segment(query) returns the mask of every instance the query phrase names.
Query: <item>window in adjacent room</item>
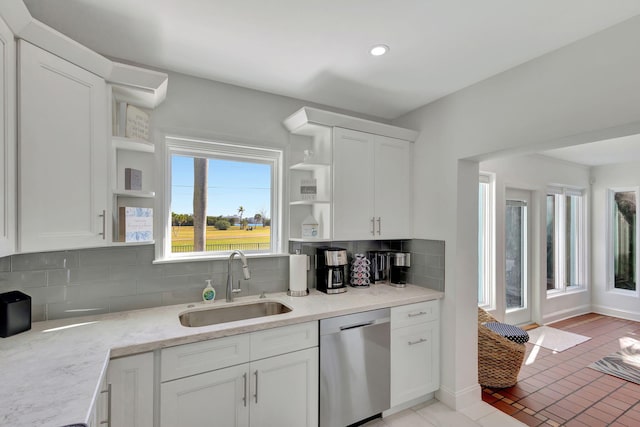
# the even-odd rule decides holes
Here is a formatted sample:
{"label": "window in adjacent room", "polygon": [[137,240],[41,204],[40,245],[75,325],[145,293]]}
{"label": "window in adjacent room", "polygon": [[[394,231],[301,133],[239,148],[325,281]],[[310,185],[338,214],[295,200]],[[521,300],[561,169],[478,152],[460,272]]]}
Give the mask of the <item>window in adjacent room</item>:
{"label": "window in adjacent room", "polygon": [[495,239],[494,226],[494,212],[495,208],[494,193],[494,179],[493,175],[484,173],[479,175],[479,194],[478,203],[479,207],[478,226],[478,305],[483,308],[488,309],[493,309],[495,305],[495,280],[494,243]]}
{"label": "window in adjacent room", "polygon": [[165,236],[160,258],[190,258],[208,256],[224,256],[237,249],[247,253],[274,253],[279,251],[279,216],[280,182],[282,151],[218,142],[167,137],[165,160],[166,179],[165,188]]}
{"label": "window in adjacent room", "polygon": [[608,289],[626,293],[633,293],[637,295],[637,279],[638,253],[636,249],[638,241],[637,219],[636,208],[638,200],[639,188],[622,188],[618,189],[610,189],[608,193],[609,215],[609,284]]}
{"label": "window in adjacent room", "polygon": [[546,201],[546,281],[548,293],[554,293],[582,289],[586,286],[587,269],[586,258],[587,254],[586,221],[586,207],[584,190],[575,188],[557,187],[552,187],[547,190]]}

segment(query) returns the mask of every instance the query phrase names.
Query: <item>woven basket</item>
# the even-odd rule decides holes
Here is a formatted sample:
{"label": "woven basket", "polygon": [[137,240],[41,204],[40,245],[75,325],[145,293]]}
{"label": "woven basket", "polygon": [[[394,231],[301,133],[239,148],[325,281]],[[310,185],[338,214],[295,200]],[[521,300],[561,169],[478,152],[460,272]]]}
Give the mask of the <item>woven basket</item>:
{"label": "woven basket", "polygon": [[478,308],[478,381],[483,386],[493,388],[503,388],[510,387],[516,384],[518,375],[524,359],[525,351],[525,345],[516,343],[492,331],[483,325],[483,323],[490,322],[496,322],[497,320],[480,308]]}

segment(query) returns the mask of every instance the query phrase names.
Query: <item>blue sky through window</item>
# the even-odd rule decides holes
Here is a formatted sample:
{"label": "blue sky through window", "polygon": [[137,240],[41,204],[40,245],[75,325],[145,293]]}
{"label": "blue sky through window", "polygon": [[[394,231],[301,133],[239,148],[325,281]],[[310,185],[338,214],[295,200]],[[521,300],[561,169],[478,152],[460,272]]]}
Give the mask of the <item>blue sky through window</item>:
{"label": "blue sky through window", "polygon": [[[227,216],[238,215],[238,206],[242,206],[246,209],[242,217],[251,218],[257,213],[265,212],[267,217],[270,218],[271,182],[271,165],[267,164],[216,159],[209,159],[208,180],[207,185],[208,189],[207,216]],[[172,193],[171,212],[193,214],[193,157],[172,155],[172,178],[171,189]]]}

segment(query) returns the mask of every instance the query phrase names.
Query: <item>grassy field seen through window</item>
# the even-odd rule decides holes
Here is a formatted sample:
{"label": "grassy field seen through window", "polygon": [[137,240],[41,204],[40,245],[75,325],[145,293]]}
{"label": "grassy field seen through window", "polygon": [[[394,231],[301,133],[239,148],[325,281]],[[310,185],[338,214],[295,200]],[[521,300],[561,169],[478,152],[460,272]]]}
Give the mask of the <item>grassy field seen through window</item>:
{"label": "grassy field seen through window", "polygon": [[[261,250],[268,249],[270,245],[270,227],[259,225],[253,227],[249,227],[242,229],[238,226],[233,226],[226,230],[219,230],[212,226],[207,226],[206,239],[207,251],[224,251],[237,249],[246,250]],[[189,252],[193,251],[193,226],[172,226],[172,252]]]}

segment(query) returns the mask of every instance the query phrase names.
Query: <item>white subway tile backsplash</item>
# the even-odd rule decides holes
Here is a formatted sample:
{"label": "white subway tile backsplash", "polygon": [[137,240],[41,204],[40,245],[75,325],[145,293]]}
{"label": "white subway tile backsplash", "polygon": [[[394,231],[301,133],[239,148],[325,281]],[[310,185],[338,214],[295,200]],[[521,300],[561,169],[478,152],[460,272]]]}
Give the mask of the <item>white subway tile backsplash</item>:
{"label": "white subway tile backsplash", "polygon": [[[202,301],[202,287],[195,287],[193,288],[187,288],[179,290],[170,291],[162,292],[162,305],[166,305],[194,303]],[[219,290],[216,286],[216,300],[219,299],[224,298],[224,295],[218,293]]]}
{"label": "white subway tile backsplash", "polygon": [[11,270],[15,272],[20,271],[30,271],[69,268],[73,268],[78,267],[78,253],[74,251],[65,251],[63,252],[53,252],[15,255],[11,257]]}
{"label": "white subway tile backsplash", "polygon": [[32,304],[42,304],[61,303],[67,300],[67,295],[65,286],[48,286],[46,287],[32,288],[28,289],[24,289],[23,292],[28,295],[32,298]]}
{"label": "white subway tile backsplash", "polygon": [[3,257],[5,258],[0,258],[0,272],[10,272],[11,270],[11,257]]}
{"label": "white subway tile backsplash", "polygon": [[110,280],[121,280],[125,279],[127,280],[162,277],[164,274],[163,266],[159,265],[148,264],[146,265],[138,265],[124,266],[120,265],[116,266],[108,266],[107,269],[106,278]]}
{"label": "white subway tile backsplash", "polygon": [[156,293],[154,294],[135,295],[127,296],[118,296],[109,298],[109,312],[115,312],[141,309],[162,306],[162,293]]}
{"label": "white subway tile backsplash", "polygon": [[95,299],[106,298],[117,296],[136,295],[136,282],[133,280],[129,281],[125,280],[106,280],[101,282],[97,282],[77,284],[73,284],[66,287],[68,300],[75,301],[87,301]]}
{"label": "white subway tile backsplash", "polygon": [[187,276],[171,276],[169,277],[145,277],[137,280],[136,288],[137,294],[153,293],[184,289],[187,285]]}
{"label": "white subway tile backsplash", "polygon": [[0,273],[0,290],[21,289],[40,287],[47,285],[47,273],[44,271],[18,271],[16,272],[6,272]]}
{"label": "white subway tile backsplash", "polygon": [[[213,279],[213,285],[217,293],[217,299],[224,299],[226,295],[227,259],[154,265],[154,245],[143,245],[133,247],[117,247],[18,255],[0,258],[0,292],[18,289],[32,296],[34,321],[112,312],[164,305],[199,302],[206,279]],[[398,249],[412,252],[412,266],[410,276],[412,283],[438,290],[444,290],[444,242],[416,239],[399,241],[379,241],[333,242],[329,246],[344,247],[351,253],[364,253],[371,250]],[[270,293],[287,291],[289,256],[249,258],[251,280],[243,280],[241,262],[233,261],[234,287],[239,279],[242,292],[234,296],[258,295],[263,292]],[[291,243],[290,248],[292,253],[295,246],[311,256],[315,255],[315,247],[328,244],[309,244]],[[315,277],[312,260],[308,285],[310,289],[314,286]]]}
{"label": "white subway tile backsplash", "polygon": [[103,281],[107,278],[108,266],[99,266],[97,267],[76,268],[70,269],[48,270],[47,273],[47,282],[49,286],[63,284],[73,284],[88,283],[98,281]]}
{"label": "white subway tile backsplash", "polygon": [[163,274],[166,276],[176,276],[194,274],[210,274],[210,267],[209,262],[201,261],[196,262],[172,263],[163,265]]}
{"label": "white subway tile backsplash", "polygon": [[113,265],[137,265],[137,250],[134,248],[125,248],[115,247],[113,248],[87,249],[87,250],[78,251],[79,255],[79,266],[82,267]]}

